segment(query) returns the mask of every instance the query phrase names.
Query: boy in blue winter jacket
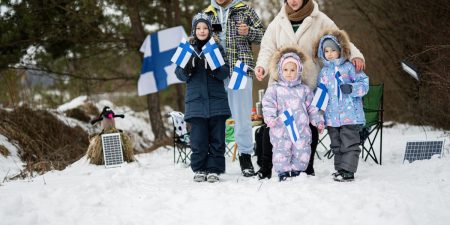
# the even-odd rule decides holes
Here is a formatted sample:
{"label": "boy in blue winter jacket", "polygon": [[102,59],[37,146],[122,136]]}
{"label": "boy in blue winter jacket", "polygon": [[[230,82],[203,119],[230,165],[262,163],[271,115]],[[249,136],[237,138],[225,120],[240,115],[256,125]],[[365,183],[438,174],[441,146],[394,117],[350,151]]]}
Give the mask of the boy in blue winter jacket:
{"label": "boy in blue winter jacket", "polygon": [[[223,80],[228,77],[230,70],[228,63],[212,71],[202,51],[202,47],[209,41],[212,36],[212,26],[209,17],[203,13],[199,13],[193,17],[192,26],[192,30],[190,42],[197,54],[192,55],[185,68],[177,67],[175,72],[179,80],[186,81],[185,110],[185,121],[191,124],[191,129],[190,133],[192,154],[191,155],[191,167],[194,173],[194,182],[201,182],[206,181],[211,182],[215,182],[219,181],[219,175],[225,172],[225,121],[231,114],[228,104],[227,94],[225,90]],[[220,53],[224,55],[223,47],[219,46]]]}
{"label": "boy in blue winter jacket", "polygon": [[322,59],[323,67],[318,76],[318,83],[322,83],[326,88],[328,93],[329,99],[325,112],[324,118],[331,141],[331,148],[334,154],[334,164],[336,171],[333,175],[334,180],[339,181],[350,181],[354,180],[354,174],[357,169],[359,157],[361,150],[359,146],[360,142],[359,130],[365,123],[365,117],[363,109],[362,97],[367,94],[369,87],[369,79],[363,71],[356,73],[354,65],[349,61],[350,51],[350,42],[348,36],[344,30],[326,30],[323,34],[317,44],[317,53],[316,58]]}

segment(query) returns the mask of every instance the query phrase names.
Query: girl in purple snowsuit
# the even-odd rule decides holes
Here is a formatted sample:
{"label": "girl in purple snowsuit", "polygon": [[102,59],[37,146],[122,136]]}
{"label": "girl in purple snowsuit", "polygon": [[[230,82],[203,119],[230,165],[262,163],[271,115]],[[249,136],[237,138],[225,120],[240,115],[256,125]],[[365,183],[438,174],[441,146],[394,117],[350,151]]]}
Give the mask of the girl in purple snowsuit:
{"label": "girl in purple snowsuit", "polygon": [[[297,176],[307,168],[311,152],[311,131],[309,125],[310,122],[322,132],[324,127],[323,117],[317,108],[310,104],[314,96],[312,89],[316,86],[316,81],[313,76],[309,77],[304,67],[305,66],[306,56],[300,51],[298,47],[286,47],[279,50],[273,57],[271,64],[271,76],[276,82],[269,86],[262,101],[264,120],[268,127],[270,127],[270,140],[273,146],[273,155],[272,160],[274,169],[278,174],[280,181],[284,181],[289,177]],[[287,110],[290,110],[298,131],[297,141],[292,142],[287,128],[280,116]]]}

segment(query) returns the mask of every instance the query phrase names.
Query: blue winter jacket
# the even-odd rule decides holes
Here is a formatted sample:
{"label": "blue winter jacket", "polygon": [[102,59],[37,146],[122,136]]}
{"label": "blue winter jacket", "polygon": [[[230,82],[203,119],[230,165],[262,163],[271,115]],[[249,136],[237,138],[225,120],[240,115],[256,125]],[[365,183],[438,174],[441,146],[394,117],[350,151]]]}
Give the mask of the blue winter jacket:
{"label": "blue winter jacket", "polygon": [[[206,62],[204,55],[202,53],[192,73],[190,73],[186,70],[178,66],[175,71],[178,79],[186,82],[185,107],[185,120],[188,121],[189,119],[194,117],[209,118],[216,116],[230,116],[231,112],[229,108],[226,90],[225,89],[223,80],[230,74],[230,68],[224,56],[226,64],[212,71],[205,68]],[[221,46],[218,46],[223,57],[225,53]],[[197,45],[193,44],[194,49],[197,49]],[[194,53],[192,57],[198,57]]]}
{"label": "blue winter jacket", "polygon": [[[318,76],[318,83],[323,83],[328,90],[329,98],[328,104],[324,115],[326,126],[339,127],[346,125],[365,124],[365,117],[363,107],[362,97],[367,94],[369,87],[369,79],[363,71],[356,73],[354,65],[344,57],[343,58],[345,49],[348,44],[340,44],[344,40],[338,40],[334,35],[325,35],[320,40],[318,50],[318,57],[323,61],[323,67]],[[329,61],[325,59],[322,49],[323,42],[328,38],[332,39],[341,49],[340,58],[332,61]],[[335,77],[337,70],[340,74],[341,84],[352,84],[352,92],[349,94],[343,94],[341,99],[337,96]]]}

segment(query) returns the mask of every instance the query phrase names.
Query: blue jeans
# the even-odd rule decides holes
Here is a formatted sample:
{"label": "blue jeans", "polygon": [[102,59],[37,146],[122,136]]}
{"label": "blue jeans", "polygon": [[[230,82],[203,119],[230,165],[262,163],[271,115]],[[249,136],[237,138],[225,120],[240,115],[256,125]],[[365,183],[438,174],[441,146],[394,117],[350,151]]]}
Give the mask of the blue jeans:
{"label": "blue jeans", "polygon": [[232,114],[232,118],[235,120],[234,133],[238,151],[239,153],[252,154],[253,152],[252,126],[251,117],[251,112],[253,103],[252,96],[253,78],[248,78],[245,89],[239,90],[232,90],[227,87],[229,83],[229,78],[224,80],[225,88],[228,94],[228,101],[230,109]]}

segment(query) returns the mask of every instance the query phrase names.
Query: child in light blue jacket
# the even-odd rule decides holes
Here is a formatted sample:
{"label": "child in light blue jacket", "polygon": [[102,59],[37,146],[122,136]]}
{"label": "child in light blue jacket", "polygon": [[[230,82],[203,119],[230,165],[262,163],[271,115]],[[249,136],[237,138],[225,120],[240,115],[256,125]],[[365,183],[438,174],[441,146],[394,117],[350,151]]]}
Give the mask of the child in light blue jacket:
{"label": "child in light blue jacket", "polygon": [[334,163],[336,171],[333,175],[335,181],[350,181],[354,180],[354,174],[357,169],[359,157],[361,150],[359,146],[360,142],[359,130],[365,123],[365,117],[363,109],[362,97],[367,94],[369,87],[369,79],[363,71],[356,73],[354,65],[349,61],[350,51],[350,42],[347,34],[342,30],[326,30],[317,43],[317,57],[323,62],[323,67],[318,76],[318,83],[322,83],[326,87],[329,98],[328,104],[325,111],[325,121],[331,141],[331,148],[334,154]]}

